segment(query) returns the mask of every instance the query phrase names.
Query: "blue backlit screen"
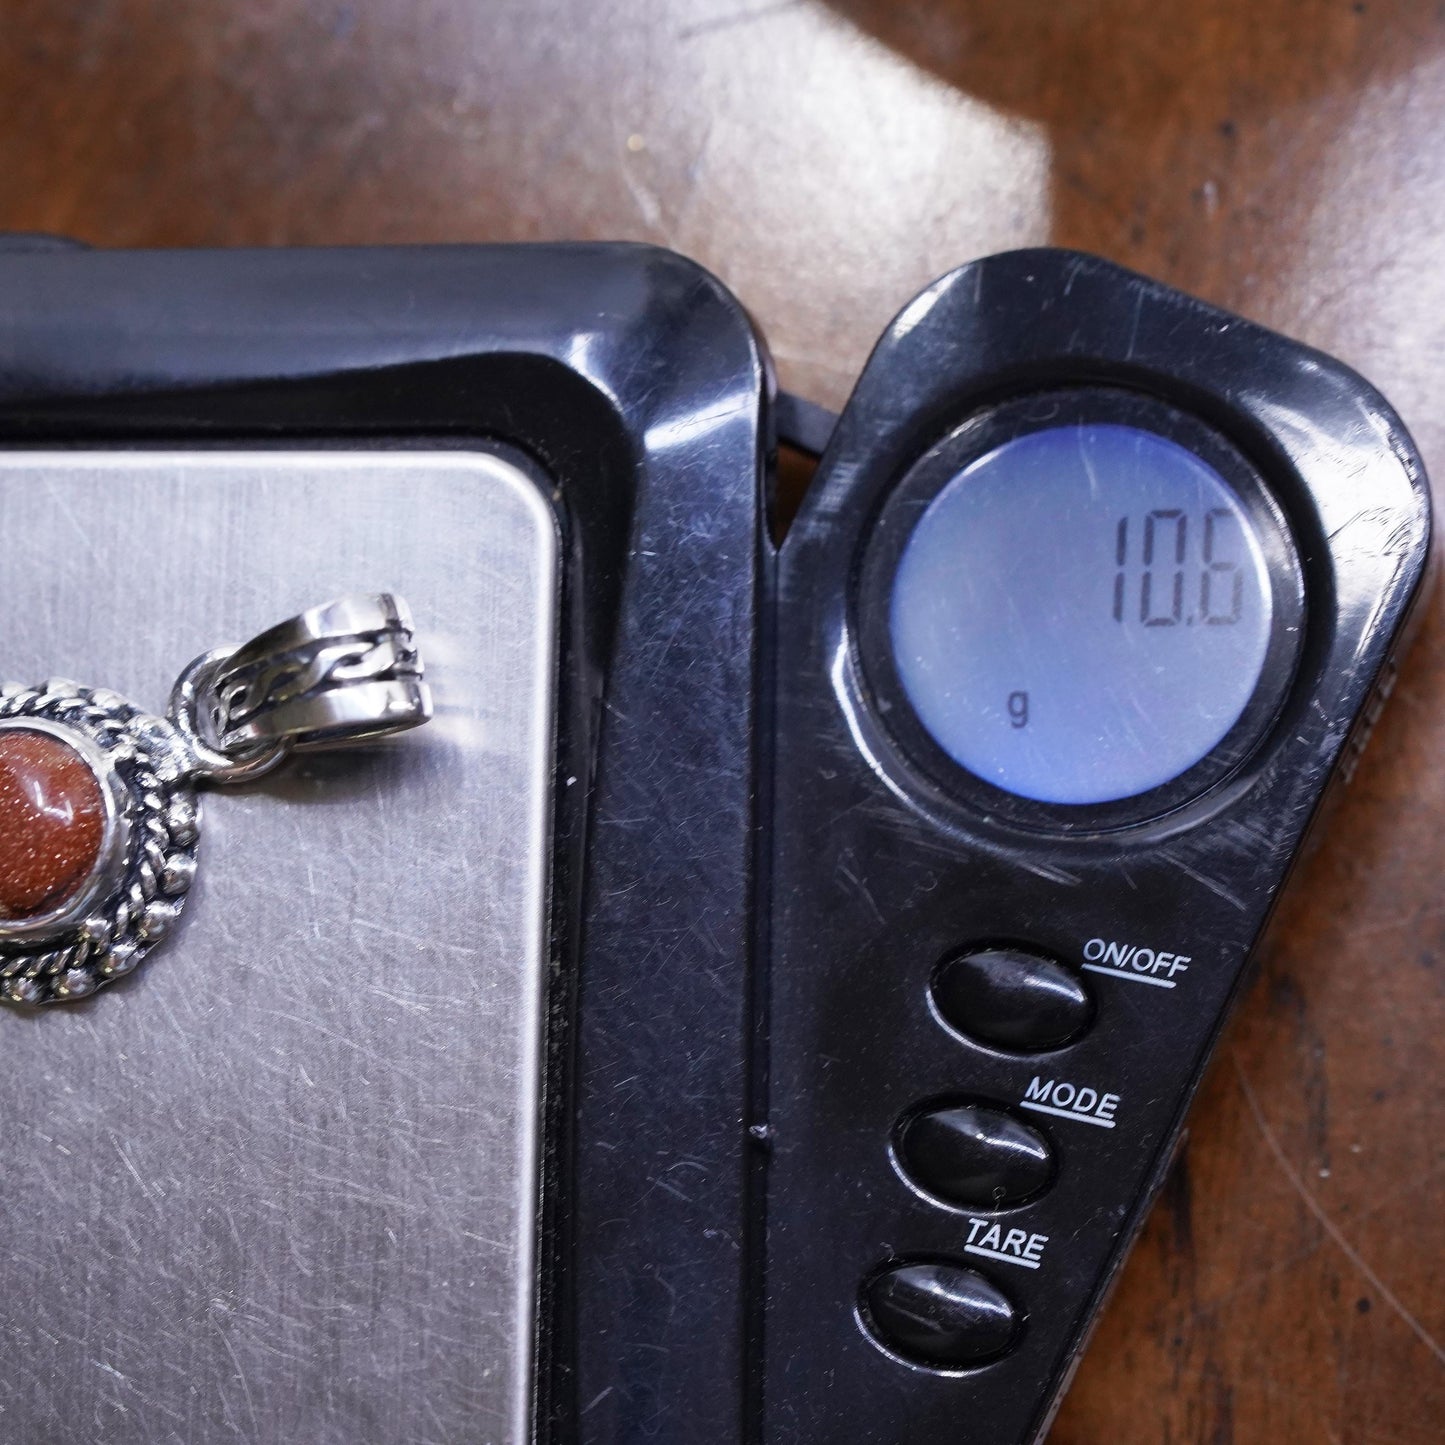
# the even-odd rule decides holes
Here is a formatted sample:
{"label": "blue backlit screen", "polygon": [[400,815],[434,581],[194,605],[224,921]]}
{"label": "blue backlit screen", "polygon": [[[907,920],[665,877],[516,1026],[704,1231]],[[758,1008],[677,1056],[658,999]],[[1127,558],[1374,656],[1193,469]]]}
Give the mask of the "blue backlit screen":
{"label": "blue backlit screen", "polygon": [[1274,623],[1271,585],[1261,540],[1240,497],[1211,465],[1186,448],[1152,431],[1111,422],[1039,429],[1007,442],[970,463],[928,505],[904,548],[890,597],[889,627],[897,674],[916,716],[944,752],[969,772],[1018,797],[1050,804],[1088,805],[1123,800],[1165,785],[1207,757],[1234,727],[1258,686]]}

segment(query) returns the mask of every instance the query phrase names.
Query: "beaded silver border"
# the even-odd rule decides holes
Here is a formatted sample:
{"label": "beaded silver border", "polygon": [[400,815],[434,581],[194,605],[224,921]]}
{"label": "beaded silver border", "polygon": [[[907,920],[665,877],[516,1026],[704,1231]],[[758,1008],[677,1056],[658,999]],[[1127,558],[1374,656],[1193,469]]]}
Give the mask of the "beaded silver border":
{"label": "beaded silver border", "polygon": [[81,752],[100,756],[109,775],[101,780],[119,795],[128,827],[128,845],[114,885],[100,894],[77,924],[59,931],[47,926],[28,936],[23,924],[0,936],[0,1001],[33,1006],[75,1000],[128,973],[170,932],[182,909],[195,874],[200,820],[188,753],[175,728],[114,693],[55,679],[33,689],[14,684],[0,685],[0,722],[44,722],[90,745]]}

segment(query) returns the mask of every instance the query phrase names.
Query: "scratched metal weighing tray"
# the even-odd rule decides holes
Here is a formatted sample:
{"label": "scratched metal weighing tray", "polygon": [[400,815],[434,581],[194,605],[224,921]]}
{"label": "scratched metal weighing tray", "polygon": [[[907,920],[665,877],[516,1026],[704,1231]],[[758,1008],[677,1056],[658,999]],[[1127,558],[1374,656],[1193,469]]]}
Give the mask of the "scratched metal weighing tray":
{"label": "scratched metal weighing tray", "polygon": [[[7,674],[93,679],[161,709],[180,662],[329,597],[385,586],[411,602],[438,712],[430,726],[362,753],[319,754],[225,798],[205,798],[204,864],[176,937],[137,975],[84,1002],[35,1014],[0,1013],[0,1046],[8,1062],[5,1296],[45,1305],[29,1322],[7,1319],[6,1435],[47,1440],[87,1419],[112,1439],[406,1439],[419,1401],[435,1401],[439,1432],[470,1414],[479,1439],[524,1439],[530,1414],[545,908],[550,812],[557,523],[532,478],[485,454],[223,453],[0,456],[0,508],[12,545],[0,563],[4,597],[29,601],[6,625]],[[112,538],[137,535],[137,566],[113,566]]]}

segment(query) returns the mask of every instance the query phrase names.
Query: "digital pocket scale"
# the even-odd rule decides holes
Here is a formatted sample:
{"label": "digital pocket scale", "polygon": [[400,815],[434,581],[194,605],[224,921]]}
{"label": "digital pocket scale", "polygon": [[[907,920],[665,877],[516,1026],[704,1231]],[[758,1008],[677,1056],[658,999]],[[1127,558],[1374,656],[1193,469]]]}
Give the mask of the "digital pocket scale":
{"label": "digital pocket scale", "polygon": [[[358,755],[307,754],[205,817],[205,868],[158,958],[80,1001],[1,1009],[7,1172],[0,1218],[1,1436],[60,1445],[300,1441],[308,1445],[1032,1445],[1042,1439],[1095,1314],[1169,1164],[1187,1107],[1261,931],[1331,781],[1347,776],[1387,693],[1430,550],[1428,488],[1410,437],[1377,392],[1336,361],[1092,257],[1046,250],[994,257],[948,275],[902,311],[870,360],[785,540],[768,539],[776,443],[817,413],[777,395],[750,319],[721,284],[671,252],[608,245],[154,253],[92,252],[22,238],[0,243],[0,681],[0,710],[71,705],[70,677],[161,707],[180,664],[335,596],[404,593],[436,710],[427,726]],[[59,961],[0,959],[7,998],[73,997]],[[34,839],[0,851],[0,913],[24,890]]]}

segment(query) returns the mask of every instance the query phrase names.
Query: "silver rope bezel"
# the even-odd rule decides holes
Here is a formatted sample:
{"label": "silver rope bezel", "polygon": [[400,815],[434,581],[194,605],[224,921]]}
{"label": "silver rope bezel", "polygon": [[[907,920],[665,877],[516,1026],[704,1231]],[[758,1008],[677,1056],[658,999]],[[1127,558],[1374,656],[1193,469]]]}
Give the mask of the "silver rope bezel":
{"label": "silver rope bezel", "polygon": [[108,982],[132,972],[149,951],[171,931],[182,910],[195,875],[200,814],[184,747],[173,726],[106,690],[84,688],[64,680],[51,680],[35,689],[8,683],[0,687],[0,722],[42,721],[75,733],[101,755],[122,797],[130,840],[117,883],[96,900],[81,923],[56,934],[0,937],[0,1001],[31,1006],[87,997]]}

